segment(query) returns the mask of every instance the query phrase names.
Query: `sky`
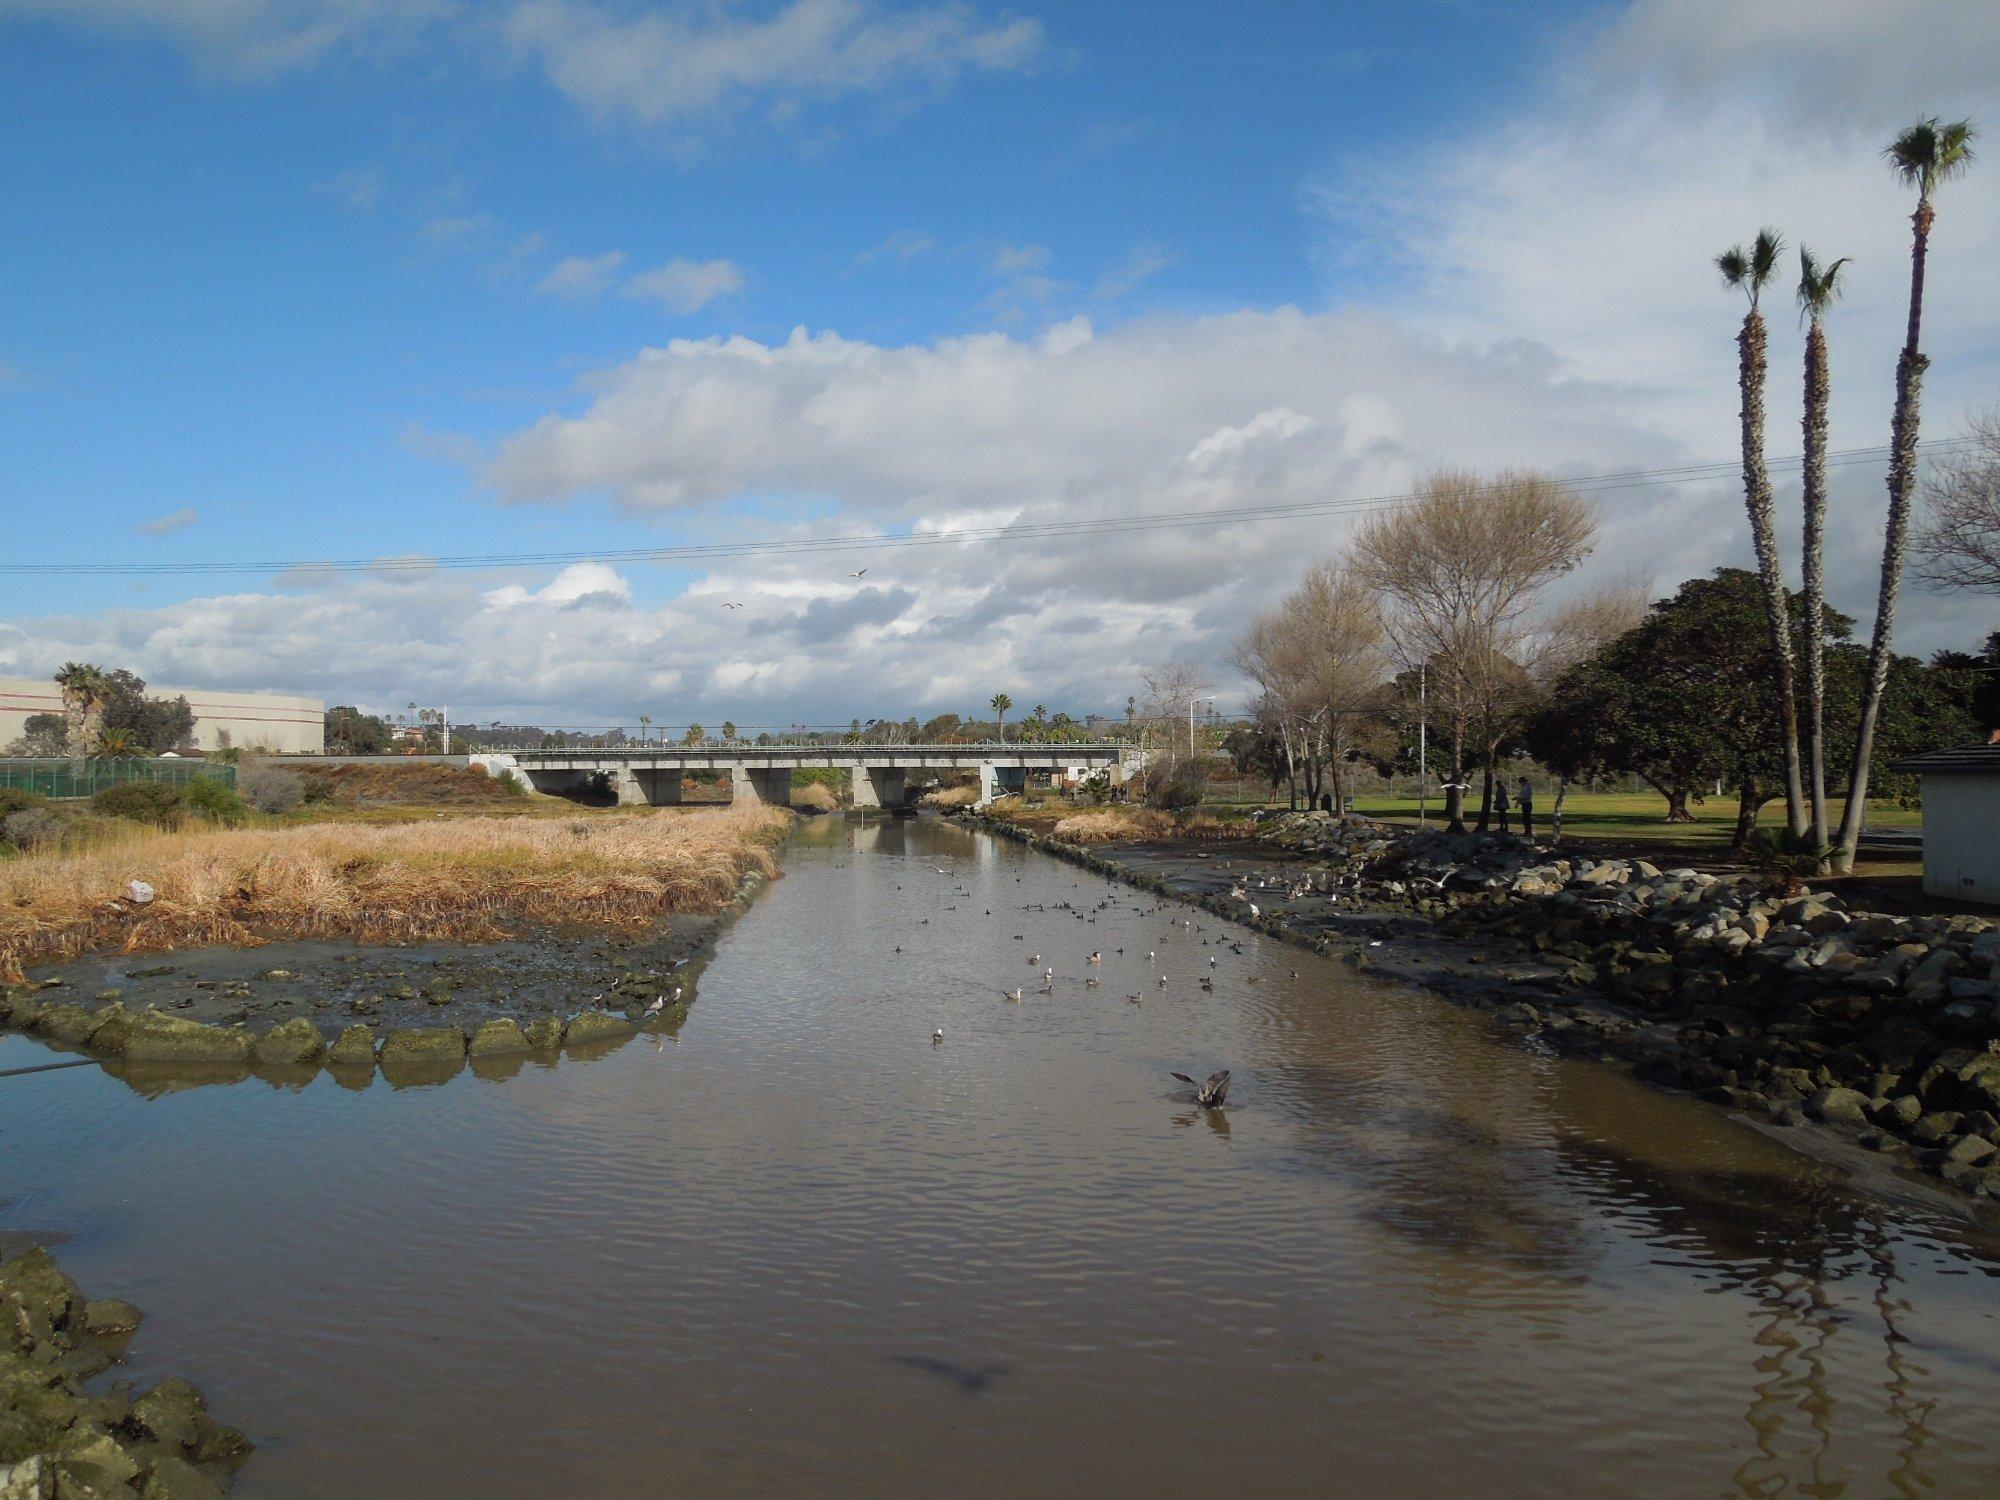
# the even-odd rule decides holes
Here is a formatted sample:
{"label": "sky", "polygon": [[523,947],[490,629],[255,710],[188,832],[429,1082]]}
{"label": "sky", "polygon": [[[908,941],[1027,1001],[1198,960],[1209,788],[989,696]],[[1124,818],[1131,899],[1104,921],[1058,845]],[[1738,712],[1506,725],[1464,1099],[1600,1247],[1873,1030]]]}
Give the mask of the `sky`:
{"label": "sky", "polygon": [[[1191,660],[1230,709],[1248,695],[1227,654],[1248,621],[1339,548],[1351,514],[1024,539],[650,561],[616,554],[669,546],[938,533],[1401,494],[1434,467],[1538,466],[1575,478],[1729,460],[1737,449],[1734,337],[1743,306],[1714,276],[1713,255],[1766,224],[1853,264],[1831,319],[1835,448],[1885,444],[1906,294],[1909,203],[1879,153],[1920,114],[1981,120],[2000,154],[2000,10],[1987,0],[1711,0],[986,4],[983,0],[0,0],[0,500],[10,561],[225,566],[230,572],[0,576],[0,675],[43,675],[78,657],[178,686],[299,692],[379,710],[443,703],[459,721],[783,725],[980,710],[994,692],[1076,713],[1118,712],[1150,667]],[[2000,162],[1984,161],[1941,196],[1928,277],[1926,438],[1946,438],[2000,396]],[[1606,491],[1598,549],[1570,586],[1634,579],[1656,591],[1750,555],[1739,484],[1723,479]],[[1837,471],[1828,555],[1831,602],[1868,625],[1886,502],[1878,463]],[[1898,629],[1902,649],[1972,648],[2000,623],[2000,601],[1911,590]],[[1771,311],[1770,452],[1797,453],[1799,352],[1789,259]],[[1779,476],[1789,572],[1797,581],[1797,481]],[[394,569],[329,569],[315,562],[385,558]]]}

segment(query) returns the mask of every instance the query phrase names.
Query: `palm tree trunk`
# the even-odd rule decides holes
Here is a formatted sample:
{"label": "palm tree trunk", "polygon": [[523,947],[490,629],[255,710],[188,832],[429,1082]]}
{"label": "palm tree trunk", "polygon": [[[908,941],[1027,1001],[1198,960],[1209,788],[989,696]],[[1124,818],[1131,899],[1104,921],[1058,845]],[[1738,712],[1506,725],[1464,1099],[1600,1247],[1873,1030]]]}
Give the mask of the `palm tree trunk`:
{"label": "palm tree trunk", "polygon": [[1771,487],[1764,457],[1764,395],[1766,371],[1766,330],[1761,314],[1754,309],[1746,316],[1738,338],[1744,485],[1753,543],[1762,581],[1774,653],[1784,757],[1787,816],[1792,833],[1803,837],[1806,827],[1796,711],[1792,633],[1775,532]]}
{"label": "palm tree trunk", "polygon": [[1889,503],[1876,616],[1873,626],[1865,687],[1834,867],[1843,875],[1853,868],[1865,808],[1876,721],[1888,674],[1895,613],[1898,606],[1916,473],[1922,379],[1928,363],[1920,348],[1921,318],[1927,242],[1934,215],[1926,198],[1912,215],[1913,233],[1911,287],[1905,345],[1899,358],[1888,482]]}
{"label": "palm tree trunk", "polygon": [[1815,850],[1826,851],[1829,844],[1825,781],[1824,714],[1823,540],[1827,489],[1827,445],[1830,381],[1826,341],[1820,318],[1813,317],[1808,333],[1805,356],[1803,437],[1804,564],[1807,722],[1811,840]]}

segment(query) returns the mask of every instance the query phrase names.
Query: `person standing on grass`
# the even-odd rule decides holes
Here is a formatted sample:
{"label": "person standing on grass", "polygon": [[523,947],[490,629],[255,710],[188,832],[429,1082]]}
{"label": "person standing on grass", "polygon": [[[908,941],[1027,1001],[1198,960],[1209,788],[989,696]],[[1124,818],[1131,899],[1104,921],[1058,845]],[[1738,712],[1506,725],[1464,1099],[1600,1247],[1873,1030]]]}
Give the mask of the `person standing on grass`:
{"label": "person standing on grass", "polygon": [[1508,834],[1509,801],[1504,779],[1496,778],[1493,784],[1493,796],[1492,805],[1498,819],[1498,832],[1503,835]]}
{"label": "person standing on grass", "polygon": [[1530,780],[1525,776],[1520,779],[1516,801],[1520,812],[1521,830],[1524,838],[1533,839],[1533,792]]}

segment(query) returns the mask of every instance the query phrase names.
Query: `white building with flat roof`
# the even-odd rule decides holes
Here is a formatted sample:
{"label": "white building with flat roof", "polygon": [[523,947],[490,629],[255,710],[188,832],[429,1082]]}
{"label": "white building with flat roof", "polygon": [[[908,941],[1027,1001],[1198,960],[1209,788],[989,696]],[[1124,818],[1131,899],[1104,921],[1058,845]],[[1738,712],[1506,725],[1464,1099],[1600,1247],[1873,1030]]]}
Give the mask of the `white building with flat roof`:
{"label": "white building with flat roof", "polygon": [[[193,740],[200,749],[214,751],[226,744],[245,749],[262,749],[277,753],[324,753],[324,701],[300,696],[184,688],[148,683],[147,697],[166,698],[186,697],[195,716]],[[50,679],[0,678],[0,748],[24,735],[26,719],[37,714],[63,714],[62,691]]]}
{"label": "white building with flat roof", "polygon": [[1891,770],[1917,774],[1921,777],[1923,833],[1923,886],[1928,894],[2000,906],[2000,742],[1927,753],[1892,763]]}

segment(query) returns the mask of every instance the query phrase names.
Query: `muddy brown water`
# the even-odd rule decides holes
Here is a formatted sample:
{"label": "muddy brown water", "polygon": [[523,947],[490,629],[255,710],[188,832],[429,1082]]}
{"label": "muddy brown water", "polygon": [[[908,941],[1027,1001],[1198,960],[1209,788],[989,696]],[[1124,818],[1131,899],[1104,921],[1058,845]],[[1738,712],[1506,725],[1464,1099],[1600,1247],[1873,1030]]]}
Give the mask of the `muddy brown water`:
{"label": "muddy brown water", "polygon": [[[261,1444],[236,1493],[263,1496],[1032,1493],[1859,1495],[2000,1493],[2000,1246],[1941,1207],[1880,1199],[1718,1111],[1495,1036],[1481,1016],[1243,933],[1009,844],[931,820],[823,819],[796,835],[781,878],[724,937],[678,1041],[640,1039],[605,1056],[417,1089],[240,1083],[144,1097],[94,1068],[0,1079],[0,1223],[68,1238],[60,1255],[85,1288],[147,1309],[128,1375],[186,1374]],[[1168,1071],[1234,1070],[1228,1111],[1204,1116]],[[36,1042],[7,1039],[0,1068],[49,1056]],[[1057,971],[1053,995],[1040,995],[1031,953]]]}

